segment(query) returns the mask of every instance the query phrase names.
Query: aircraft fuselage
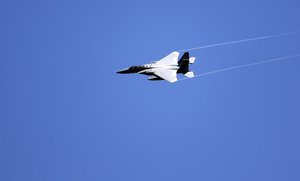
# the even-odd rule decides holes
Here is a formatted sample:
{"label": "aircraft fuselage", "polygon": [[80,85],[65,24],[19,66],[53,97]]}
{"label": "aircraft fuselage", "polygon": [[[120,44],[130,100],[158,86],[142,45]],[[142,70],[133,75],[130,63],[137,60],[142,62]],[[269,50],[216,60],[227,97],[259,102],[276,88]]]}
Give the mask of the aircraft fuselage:
{"label": "aircraft fuselage", "polygon": [[[116,73],[123,74],[131,74],[136,73],[145,75],[150,76],[148,80],[166,80],[170,82],[174,82],[178,80],[177,79],[176,74],[180,74],[180,73],[190,77],[193,76],[193,72],[189,72],[189,64],[193,63],[195,58],[191,59],[189,58],[189,54],[188,52],[184,53],[184,54],[178,62],[178,57],[179,53],[178,52],[174,52],[172,53],[166,57],[158,61],[153,62],[149,64],[146,64],[138,66],[132,66],[126,69],[121,70]],[[194,60],[191,63],[190,60]]]}

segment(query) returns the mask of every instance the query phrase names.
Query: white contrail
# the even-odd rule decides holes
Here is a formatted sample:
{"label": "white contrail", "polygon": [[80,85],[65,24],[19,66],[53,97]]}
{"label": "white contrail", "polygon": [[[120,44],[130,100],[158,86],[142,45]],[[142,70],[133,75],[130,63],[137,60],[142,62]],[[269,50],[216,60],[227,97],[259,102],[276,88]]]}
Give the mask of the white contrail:
{"label": "white contrail", "polygon": [[[287,59],[296,57],[300,56],[300,54],[295,54],[293,55],[282,57],[272,59],[258,62],[246,64],[230,67],[217,70],[204,73],[200,74],[194,76],[193,78],[205,76],[214,74],[235,69],[239,69],[241,68],[253,66],[258,65],[269,63],[275,62],[278,61],[282,61]],[[184,78],[179,80],[178,81],[189,79],[191,78]]]}
{"label": "white contrail", "polygon": [[259,40],[273,38],[277,37],[290,35],[293,34],[300,32],[298,31],[294,32],[292,32],[277,34],[265,36],[258,37],[245,39],[234,41],[232,41],[220,43],[208,45],[197,47],[186,49],[182,49],[177,51],[191,51],[201,49],[214,47],[219,46],[233,44],[245,42]]}

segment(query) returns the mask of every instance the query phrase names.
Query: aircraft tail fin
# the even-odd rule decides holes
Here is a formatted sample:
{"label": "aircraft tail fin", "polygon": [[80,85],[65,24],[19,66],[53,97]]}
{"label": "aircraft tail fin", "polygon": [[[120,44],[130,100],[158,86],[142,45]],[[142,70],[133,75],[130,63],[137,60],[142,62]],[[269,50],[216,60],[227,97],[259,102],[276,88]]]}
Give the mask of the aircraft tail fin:
{"label": "aircraft tail fin", "polygon": [[190,57],[189,56],[189,52],[185,52],[178,62],[179,69],[178,69],[177,73],[187,74],[185,73],[189,72],[189,61]]}

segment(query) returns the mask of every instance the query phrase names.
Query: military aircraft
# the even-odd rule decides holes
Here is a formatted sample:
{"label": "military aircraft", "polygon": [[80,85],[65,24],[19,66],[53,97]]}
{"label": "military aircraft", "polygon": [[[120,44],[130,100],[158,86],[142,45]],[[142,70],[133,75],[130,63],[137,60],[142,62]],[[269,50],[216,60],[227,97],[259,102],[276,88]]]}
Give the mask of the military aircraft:
{"label": "military aircraft", "polygon": [[196,58],[194,57],[189,57],[189,52],[185,52],[178,62],[179,52],[175,51],[160,60],[149,63],[151,64],[146,64],[139,66],[132,66],[126,69],[121,70],[116,73],[123,74],[129,74],[134,73],[143,74],[149,76],[151,76],[147,79],[152,81],[157,80],[165,80],[171,83],[175,82],[179,79],[177,79],[177,74],[183,74],[187,77],[191,78],[194,77],[194,73],[191,71],[189,71],[189,64],[193,64],[194,63]]}

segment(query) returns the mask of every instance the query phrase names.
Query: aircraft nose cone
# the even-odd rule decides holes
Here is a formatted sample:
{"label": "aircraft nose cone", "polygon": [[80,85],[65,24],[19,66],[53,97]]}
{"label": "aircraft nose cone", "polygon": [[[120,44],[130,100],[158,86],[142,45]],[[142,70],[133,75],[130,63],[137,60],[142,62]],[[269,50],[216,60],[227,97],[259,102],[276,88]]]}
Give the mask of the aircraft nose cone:
{"label": "aircraft nose cone", "polygon": [[128,69],[123,69],[116,72],[119,74],[123,74],[127,73]]}

